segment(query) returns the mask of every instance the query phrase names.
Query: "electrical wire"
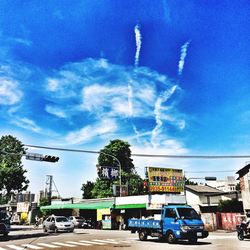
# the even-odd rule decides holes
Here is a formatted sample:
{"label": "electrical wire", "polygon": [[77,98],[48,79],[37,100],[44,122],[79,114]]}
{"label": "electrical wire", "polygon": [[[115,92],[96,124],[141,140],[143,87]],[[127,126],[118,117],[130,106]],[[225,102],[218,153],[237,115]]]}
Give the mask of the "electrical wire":
{"label": "electrical wire", "polygon": [[[206,159],[221,159],[240,158],[250,158],[250,155],[171,155],[165,154],[167,155],[151,154],[140,154],[134,153],[136,154],[131,154],[131,156],[138,157],[146,157],[165,158],[176,158],[183,159],[187,158]],[[66,148],[50,147],[44,146],[32,145],[24,144],[24,146],[28,147],[44,149],[62,151],[74,152],[83,153],[87,153],[98,154],[102,153],[100,151],[86,150],[70,149]]]}

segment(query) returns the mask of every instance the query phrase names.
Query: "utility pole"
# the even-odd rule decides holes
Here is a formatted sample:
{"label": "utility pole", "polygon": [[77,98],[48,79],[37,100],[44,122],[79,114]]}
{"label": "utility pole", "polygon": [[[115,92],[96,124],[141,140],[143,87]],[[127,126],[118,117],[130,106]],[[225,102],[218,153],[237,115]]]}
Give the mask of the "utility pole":
{"label": "utility pole", "polygon": [[46,175],[46,190],[45,188],[46,192],[46,195],[48,199],[49,205],[51,205],[52,189],[53,176],[51,175]]}

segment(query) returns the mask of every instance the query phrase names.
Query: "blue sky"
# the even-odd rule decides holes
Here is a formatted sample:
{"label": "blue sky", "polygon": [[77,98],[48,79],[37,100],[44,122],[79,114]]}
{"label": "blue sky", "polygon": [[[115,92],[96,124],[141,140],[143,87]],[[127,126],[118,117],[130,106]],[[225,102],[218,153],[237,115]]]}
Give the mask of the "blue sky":
{"label": "blue sky", "polygon": [[[196,155],[232,155],[248,154],[250,143],[250,104],[249,100],[250,88],[249,82],[250,36],[249,26],[250,6],[248,0],[201,1],[187,0],[142,0],[134,1],[130,0],[52,1],[13,1],[0,1],[0,99],[1,135],[12,134],[18,138],[25,144],[92,150],[99,150],[108,144],[110,140],[118,138],[129,142],[133,153]],[[28,169],[31,191],[37,191],[45,187],[45,175],[52,174],[62,196],[80,196],[81,184],[87,180],[95,180],[96,174],[97,155],[92,155],[30,149],[30,152],[57,155],[61,158],[57,164],[23,161],[24,166]],[[233,170],[241,168],[248,159],[230,160],[179,160],[140,158],[133,158],[137,171],[143,175],[144,166],[155,166],[181,168],[190,172],[204,171]],[[215,173],[220,178],[234,173]],[[188,177],[197,177],[205,174],[190,173]]]}

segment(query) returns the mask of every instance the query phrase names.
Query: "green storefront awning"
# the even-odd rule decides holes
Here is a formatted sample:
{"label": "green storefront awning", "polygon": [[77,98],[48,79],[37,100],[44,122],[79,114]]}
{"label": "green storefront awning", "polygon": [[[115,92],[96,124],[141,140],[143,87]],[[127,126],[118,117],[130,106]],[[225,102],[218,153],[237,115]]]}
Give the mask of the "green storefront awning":
{"label": "green storefront awning", "polygon": [[131,209],[142,208],[146,208],[146,204],[144,203],[140,204],[131,204],[117,205],[116,204],[115,209]]}
{"label": "green storefront awning", "polygon": [[108,208],[112,208],[113,206],[113,202],[111,201],[104,201],[102,202],[97,202],[83,203],[65,204],[59,204],[55,205],[43,206],[39,209],[44,210],[51,210],[68,209],[77,209],[90,210],[94,210]]}

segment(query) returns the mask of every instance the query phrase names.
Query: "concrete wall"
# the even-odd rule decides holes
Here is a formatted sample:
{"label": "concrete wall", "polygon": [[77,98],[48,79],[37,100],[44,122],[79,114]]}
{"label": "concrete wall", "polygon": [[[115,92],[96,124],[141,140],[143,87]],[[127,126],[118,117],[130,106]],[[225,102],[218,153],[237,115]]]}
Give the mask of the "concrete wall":
{"label": "concrete wall", "polygon": [[216,214],[214,213],[202,213],[201,216],[203,222],[205,226],[205,229],[210,232],[213,231],[217,230],[217,225]]}

